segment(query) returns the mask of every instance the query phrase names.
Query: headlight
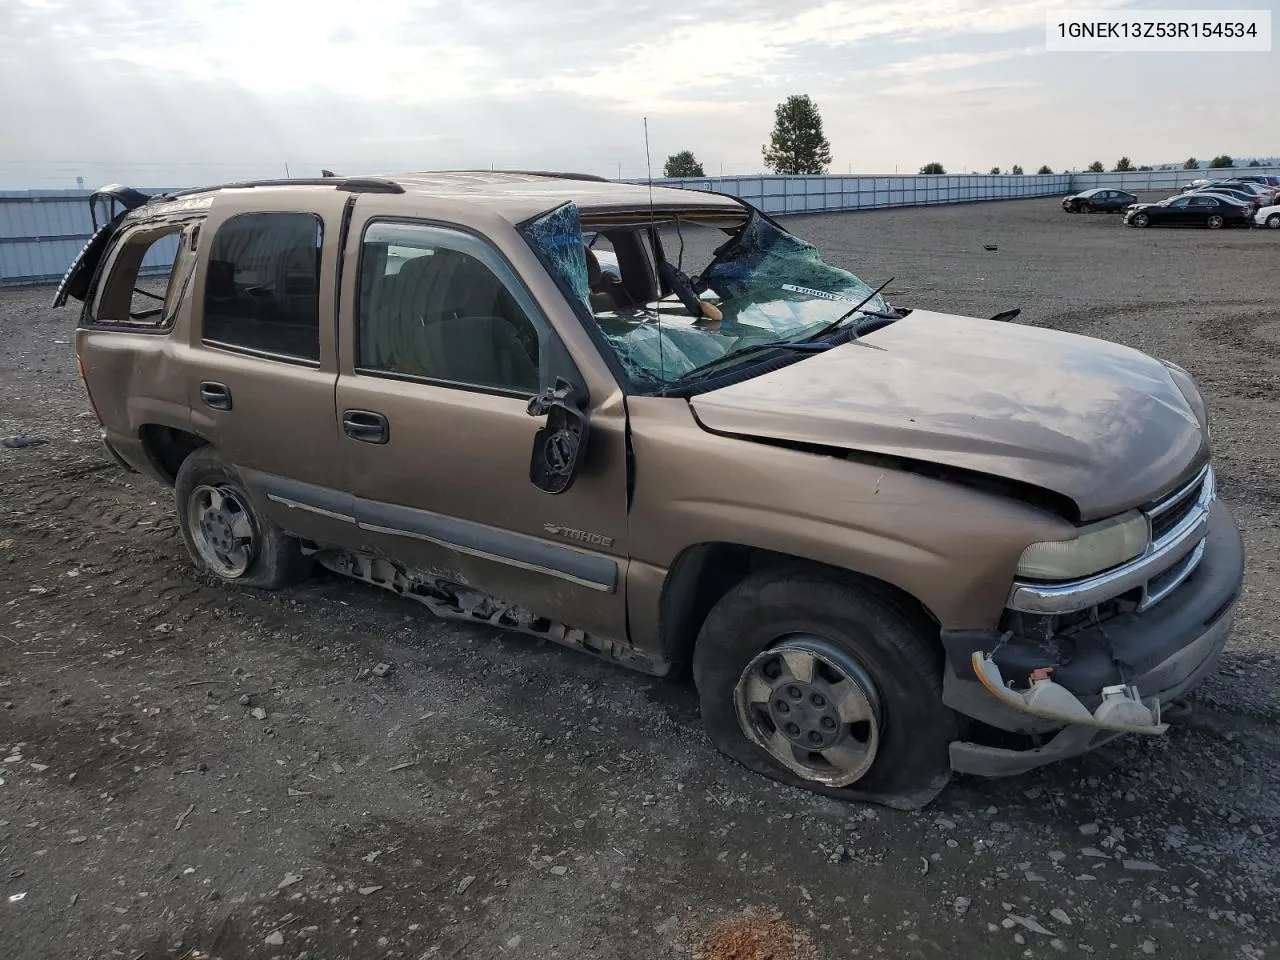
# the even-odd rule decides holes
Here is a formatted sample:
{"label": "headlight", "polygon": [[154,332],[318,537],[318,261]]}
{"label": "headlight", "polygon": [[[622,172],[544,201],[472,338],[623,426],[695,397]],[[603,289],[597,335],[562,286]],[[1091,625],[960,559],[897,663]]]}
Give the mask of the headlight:
{"label": "headlight", "polygon": [[1146,549],[1149,539],[1148,519],[1138,510],[1132,511],[1082,527],[1073,540],[1034,543],[1024,550],[1018,563],[1017,572],[1020,577],[1039,580],[1070,580],[1088,576],[1116,566],[1141,555]]}

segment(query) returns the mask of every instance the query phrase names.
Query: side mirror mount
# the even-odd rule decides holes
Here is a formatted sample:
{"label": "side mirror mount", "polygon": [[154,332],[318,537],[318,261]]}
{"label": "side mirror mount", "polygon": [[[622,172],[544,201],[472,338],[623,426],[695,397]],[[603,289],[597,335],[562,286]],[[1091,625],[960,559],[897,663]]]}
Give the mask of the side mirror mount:
{"label": "side mirror mount", "polygon": [[558,377],[554,385],[529,401],[526,412],[532,417],[546,417],[546,422],[535,435],[530,465],[530,482],[539,489],[550,494],[564,493],[572,484],[588,438],[588,419],[582,410],[583,398],[573,385]]}

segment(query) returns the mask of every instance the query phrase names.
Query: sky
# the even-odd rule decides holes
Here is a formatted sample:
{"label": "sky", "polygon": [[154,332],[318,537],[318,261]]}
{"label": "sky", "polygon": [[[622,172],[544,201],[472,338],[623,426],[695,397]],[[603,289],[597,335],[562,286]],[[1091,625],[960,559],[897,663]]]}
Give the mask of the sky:
{"label": "sky", "polygon": [[934,160],[953,173],[1002,167],[1081,169],[1094,160],[1157,164],[1225,153],[1245,157],[1280,154],[1278,53],[1046,53],[1045,14],[1054,10],[1107,7],[1232,8],[1267,5],[1256,0],[1136,3],[1119,0],[687,0],[398,0],[0,0],[0,188],[93,186],[116,181],[151,187],[188,186],[248,177],[317,176],[322,166],[343,174],[454,168],[560,169],[634,178],[646,176],[645,117],[654,176],[669,153],[691,149],[710,175],[759,173],[776,105],[790,94],[808,94],[817,102],[832,149],[831,173],[911,172]]}

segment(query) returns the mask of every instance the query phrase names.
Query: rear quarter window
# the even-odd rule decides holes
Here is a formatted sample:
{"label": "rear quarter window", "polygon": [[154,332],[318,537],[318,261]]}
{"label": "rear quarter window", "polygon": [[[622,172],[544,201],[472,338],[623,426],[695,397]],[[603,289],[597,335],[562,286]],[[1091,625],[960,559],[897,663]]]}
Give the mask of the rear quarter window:
{"label": "rear quarter window", "polygon": [[90,326],[117,326],[163,329],[171,328],[175,319],[177,302],[194,266],[194,258],[183,255],[196,226],[187,221],[135,228],[126,231],[109,252],[105,275],[85,319]]}

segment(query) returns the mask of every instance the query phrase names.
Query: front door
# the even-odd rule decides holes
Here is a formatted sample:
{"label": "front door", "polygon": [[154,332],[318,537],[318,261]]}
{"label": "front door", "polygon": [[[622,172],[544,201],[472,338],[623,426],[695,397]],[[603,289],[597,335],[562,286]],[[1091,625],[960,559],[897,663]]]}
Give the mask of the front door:
{"label": "front door", "polygon": [[[1163,223],[1181,225],[1188,223],[1192,215],[1191,206],[1192,198],[1184,197],[1172,201],[1159,218]],[[1154,223],[1158,217],[1152,214],[1151,218]]]}
{"label": "front door", "polygon": [[200,233],[199,243],[206,251],[195,276],[188,358],[184,365],[193,429],[211,441],[225,459],[236,466],[258,498],[260,508],[288,532],[306,539],[342,543],[353,522],[343,493],[342,448],[334,405],[336,370],[333,294],[342,214],[348,195],[337,191],[280,190],[268,206],[259,196],[220,195]]}
{"label": "front door", "polygon": [[569,490],[557,495],[542,492],[529,481],[534,438],[544,421],[527,413],[529,400],[559,376],[578,384],[581,380],[543,310],[505,257],[476,234],[439,225],[367,217],[358,202],[344,261],[352,275],[343,292],[342,354],[336,406],[343,431],[343,456],[363,547],[433,576],[472,588],[535,614],[615,640],[626,640],[625,599],[627,498],[624,412],[620,396],[589,400],[590,432],[586,458]]}

